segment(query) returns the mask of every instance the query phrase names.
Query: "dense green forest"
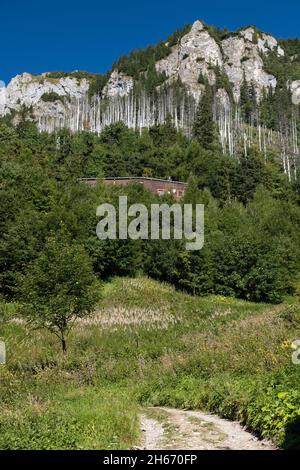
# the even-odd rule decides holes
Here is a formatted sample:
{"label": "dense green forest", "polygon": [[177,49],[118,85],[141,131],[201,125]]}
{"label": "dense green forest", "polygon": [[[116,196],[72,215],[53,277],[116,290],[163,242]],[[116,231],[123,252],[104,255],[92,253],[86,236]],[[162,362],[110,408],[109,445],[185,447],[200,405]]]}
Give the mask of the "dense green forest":
{"label": "dense green forest", "polygon": [[[254,145],[246,157],[243,151],[235,158],[225,155],[220,148],[208,96],[201,101],[193,129],[193,138],[189,140],[168,121],[137,133],[120,123],[108,127],[99,135],[87,132],[73,134],[66,130],[51,134],[38,132],[36,126],[25,118],[15,127],[5,118],[0,122],[0,334],[7,346],[8,364],[0,369],[0,449],[129,449],[141,442],[139,415],[142,406],[155,405],[208,410],[221,416],[240,421],[260,436],[270,438],[282,448],[299,448],[299,366],[291,363],[291,345],[299,335],[300,211],[300,182],[297,177],[290,181],[275,156],[269,154],[267,160]],[[186,181],[188,185],[183,202],[205,204],[205,243],[202,251],[186,252],[184,241],[100,240],[96,237],[96,208],[103,202],[118,205],[118,195],[127,194],[129,203],[174,203],[171,196],[158,197],[135,183],[123,189],[102,185],[101,177],[123,175],[160,177]],[[80,177],[99,177],[99,184],[93,189],[80,181]]]}
{"label": "dense green forest", "polygon": [[[234,296],[255,301],[280,302],[287,295],[295,291],[300,270],[299,242],[300,236],[299,180],[289,182],[278,163],[269,158],[267,164],[257,149],[253,148],[246,158],[242,153],[238,160],[223,155],[208,123],[195,120],[194,140],[189,141],[168,122],[139,133],[128,129],[122,124],[115,124],[105,129],[99,136],[89,133],[70,134],[67,130],[53,134],[39,134],[32,123],[23,120],[16,128],[3,121],[0,128],[1,182],[1,206],[0,277],[1,295],[8,299],[18,299],[18,280],[32,265],[42,252],[49,237],[60,237],[61,231],[70,243],[77,243],[89,257],[95,274],[103,280],[116,275],[134,276],[142,272],[154,278],[172,283],[178,288],[195,294],[204,295],[209,293]],[[130,203],[141,202],[148,206],[151,202],[172,201],[169,195],[162,199],[133,184],[122,190],[99,185],[93,189],[79,183],[81,176],[138,176],[142,175],[188,181],[188,188],[183,202],[205,203],[205,246],[200,252],[187,252],[183,241],[119,241],[100,242],[96,236],[96,207],[103,202],[117,202],[118,196],[126,192]]]}

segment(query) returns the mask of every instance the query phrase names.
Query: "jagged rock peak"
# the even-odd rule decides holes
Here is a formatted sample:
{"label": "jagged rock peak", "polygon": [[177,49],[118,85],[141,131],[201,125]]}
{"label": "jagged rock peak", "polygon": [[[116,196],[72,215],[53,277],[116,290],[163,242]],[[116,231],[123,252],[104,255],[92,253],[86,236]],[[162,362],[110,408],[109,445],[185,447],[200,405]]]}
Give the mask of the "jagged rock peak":
{"label": "jagged rock peak", "polygon": [[199,74],[206,78],[209,84],[214,85],[216,81],[216,67],[226,74],[233,87],[234,98],[238,101],[242,84],[245,76],[247,82],[254,84],[258,97],[262,95],[264,89],[275,88],[277,82],[275,77],[264,70],[264,62],[262,56],[271,52],[276,48],[279,57],[284,54],[283,49],[279,47],[276,39],[267,34],[258,32],[254,27],[245,28],[238,33],[231,33],[222,41],[215,37],[202,21],[197,20],[193,25],[188,33],[183,36],[178,44],[172,48],[170,55],[156,63],[156,68],[159,73],[165,73],[167,77],[178,78],[184,83],[195,98],[200,98],[203,88],[199,82]]}
{"label": "jagged rock peak", "polygon": [[193,96],[198,99],[201,95],[203,87],[199,82],[199,75],[201,74],[206,77],[212,86],[215,82],[216,78],[213,67],[222,66],[223,62],[221,49],[214,38],[209,33],[205,28],[203,22],[197,20],[193,25],[190,31],[182,37],[179,43],[173,47],[172,51],[168,57],[157,62],[156,67],[157,72],[161,73],[165,73],[167,77],[175,79],[180,79],[182,83],[186,85]]}

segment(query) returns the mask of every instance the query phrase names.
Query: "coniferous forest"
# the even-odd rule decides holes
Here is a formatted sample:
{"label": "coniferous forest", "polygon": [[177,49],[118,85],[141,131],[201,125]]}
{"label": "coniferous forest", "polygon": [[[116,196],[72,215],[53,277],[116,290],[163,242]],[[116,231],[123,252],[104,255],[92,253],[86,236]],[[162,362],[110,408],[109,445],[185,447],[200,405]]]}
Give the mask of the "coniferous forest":
{"label": "coniferous forest", "polygon": [[[1,199],[1,291],[6,298],[15,299],[17,279],[36,258],[50,234],[57,237],[61,230],[71,239],[80,244],[90,257],[95,273],[104,278],[120,275],[135,275],[140,271],[154,278],[174,284],[178,288],[199,295],[211,294],[230,295],[255,301],[280,302],[286,294],[295,292],[300,265],[299,251],[300,187],[297,179],[290,182],[277,161],[266,162],[258,149],[253,148],[246,157],[242,153],[238,160],[223,154],[214,132],[214,124],[209,112],[204,112],[195,120],[193,140],[189,140],[169,123],[155,126],[141,133],[126,128],[124,124],[115,124],[105,129],[99,136],[85,132],[73,135],[67,130],[51,135],[38,132],[34,124],[23,122],[15,128],[6,123],[1,123]],[[184,202],[205,204],[205,246],[200,252],[186,253],[183,241],[144,242],[140,241],[123,241],[99,242],[95,233],[97,205],[111,199],[116,201],[121,190],[99,186],[95,190],[78,183],[81,177],[90,177],[137,176],[141,175],[189,182]],[[130,201],[140,200],[148,204],[161,199],[134,184],[126,189]]]}

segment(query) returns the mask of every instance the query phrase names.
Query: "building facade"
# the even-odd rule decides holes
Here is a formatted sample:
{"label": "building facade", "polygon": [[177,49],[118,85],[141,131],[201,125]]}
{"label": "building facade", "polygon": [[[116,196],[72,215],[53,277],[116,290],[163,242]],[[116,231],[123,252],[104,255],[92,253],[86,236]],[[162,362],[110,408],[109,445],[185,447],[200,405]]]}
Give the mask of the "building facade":
{"label": "building facade", "polygon": [[[153,193],[161,196],[167,194],[173,195],[177,199],[181,199],[184,195],[186,190],[187,184],[182,182],[160,179],[145,177],[117,177],[115,178],[106,178],[102,180],[104,184],[114,186],[126,186],[133,183],[138,184],[142,184],[145,188],[149,190]],[[100,180],[96,178],[82,178],[81,181],[91,186],[96,186]]]}

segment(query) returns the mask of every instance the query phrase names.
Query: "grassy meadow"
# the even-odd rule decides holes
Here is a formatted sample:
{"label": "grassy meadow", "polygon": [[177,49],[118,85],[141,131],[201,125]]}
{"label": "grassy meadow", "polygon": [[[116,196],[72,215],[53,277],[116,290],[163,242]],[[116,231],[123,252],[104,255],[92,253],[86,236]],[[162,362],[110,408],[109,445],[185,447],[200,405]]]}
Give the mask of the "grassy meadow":
{"label": "grassy meadow", "polygon": [[7,349],[7,366],[0,366],[0,449],[128,449],[140,444],[139,414],[142,406],[165,405],[182,408],[207,410],[227,418],[239,420],[260,436],[271,438],[276,444],[285,448],[300,448],[300,366],[293,365],[291,343],[300,337],[300,313],[299,302],[292,300],[279,305],[257,304],[225,297],[192,297],[167,285],[142,277],[136,279],[116,278],[102,287],[102,299],[97,309],[88,319],[78,320],[68,338],[68,353],[63,355],[56,337],[45,331],[31,329],[15,315],[16,305],[1,305],[5,319],[0,325],[0,339],[5,341]]}

